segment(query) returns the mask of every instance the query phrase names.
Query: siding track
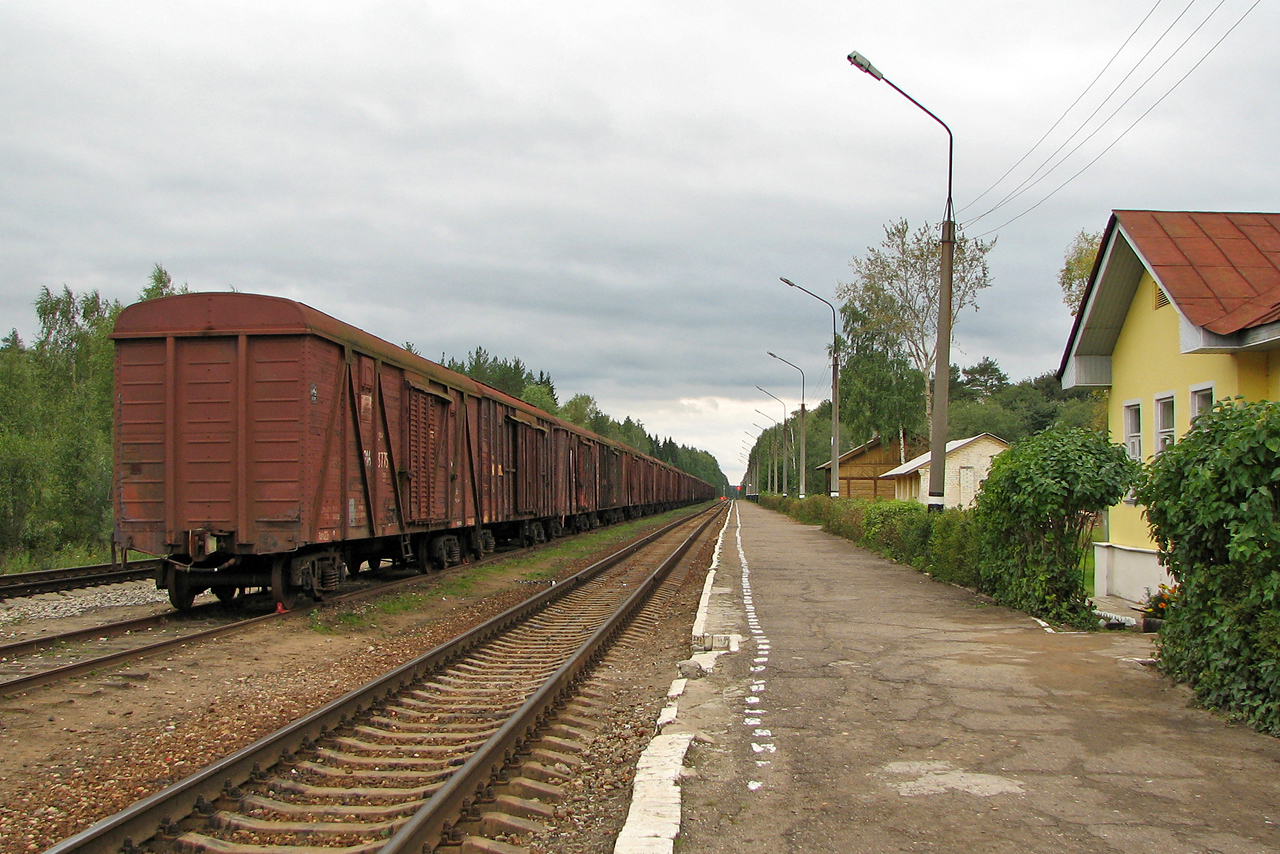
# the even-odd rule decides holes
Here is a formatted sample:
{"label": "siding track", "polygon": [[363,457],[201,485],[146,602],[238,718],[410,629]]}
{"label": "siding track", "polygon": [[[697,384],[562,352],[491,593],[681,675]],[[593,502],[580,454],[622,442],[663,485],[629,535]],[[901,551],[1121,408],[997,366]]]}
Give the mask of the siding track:
{"label": "siding track", "polygon": [[159,559],[146,559],[121,565],[105,564],[5,574],[0,575],[0,600],[66,590],[120,583],[153,577],[163,561]]}
{"label": "siding track", "polygon": [[[576,687],[716,516],[710,511],[663,529],[358,690],[336,700],[254,744],[50,849],[49,854],[128,851],[202,851],[220,854],[305,854],[309,852],[417,852],[462,843],[459,823],[494,820],[510,834],[542,807],[536,799],[494,794],[493,788],[527,760],[535,739],[540,739],[535,757],[545,762],[571,741],[572,727],[552,731],[554,716],[572,700]],[[509,817],[505,824],[480,808],[497,803]]]}

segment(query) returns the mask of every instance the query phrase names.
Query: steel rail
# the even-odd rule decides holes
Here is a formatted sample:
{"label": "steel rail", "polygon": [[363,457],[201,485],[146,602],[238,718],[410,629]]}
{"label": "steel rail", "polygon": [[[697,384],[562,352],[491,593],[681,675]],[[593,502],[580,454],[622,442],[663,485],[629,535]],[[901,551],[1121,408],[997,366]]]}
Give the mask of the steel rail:
{"label": "steel rail", "polygon": [[118,664],[151,656],[196,641],[201,641],[248,628],[278,617],[284,617],[293,612],[281,613],[270,613],[242,620],[141,646],[104,655],[21,676],[0,683],[0,696],[12,695],[67,678],[114,666]]}
{"label": "steel rail", "polygon": [[[17,694],[64,679],[93,672],[174,649],[189,642],[205,640],[251,627],[273,619],[282,619],[302,613],[305,609],[298,608],[285,612],[275,612],[253,617],[181,636],[40,671],[0,682],[0,697]],[[0,647],[0,656],[26,654],[53,647],[60,643],[70,643],[101,636],[123,634],[134,629],[191,616],[195,610],[219,608],[219,603],[209,603],[187,612],[168,612],[141,618],[18,641]],[[327,597],[314,607],[324,607],[392,593],[403,587],[411,587],[433,576],[428,573],[395,580],[368,588]],[[467,565],[472,568],[511,557],[513,552],[502,552]],[[527,550],[535,550],[546,546],[532,546]],[[687,517],[672,524],[687,521]]]}
{"label": "steel rail", "polygon": [[456,816],[468,814],[476,801],[482,800],[491,781],[510,765],[531,734],[545,722],[572,692],[572,687],[584,673],[598,661],[607,647],[718,515],[708,511],[709,515],[654,572],[649,575],[614,613],[524,704],[427,802],[380,850],[378,854],[408,854],[432,850],[443,841],[462,841],[449,839]]}
{"label": "steel rail", "polygon": [[35,571],[0,575],[0,600],[56,591],[113,584],[153,577],[162,559],[146,559],[122,565],[103,564]]}
{"label": "steel rail", "polygon": [[[355,716],[374,707],[475,646],[513,626],[678,527],[691,521],[696,515],[676,520],[451,640],[398,667],[379,678],[336,699],[196,773],[99,822],[46,850],[45,854],[114,854],[122,849],[136,851],[136,843],[148,840],[173,820],[211,803],[224,791],[259,775],[286,757],[314,744],[319,738],[351,722]],[[718,505],[701,511],[709,517],[699,530],[711,523]],[[439,823],[432,819],[426,821],[427,832]]]}
{"label": "steel rail", "polygon": [[[63,644],[98,638],[120,635],[162,625],[175,619],[174,612],[162,612],[156,614],[58,633],[31,637],[0,644],[0,659],[42,651]],[[210,603],[188,611],[182,616],[197,619],[205,617],[205,611],[217,608],[216,604]]]}

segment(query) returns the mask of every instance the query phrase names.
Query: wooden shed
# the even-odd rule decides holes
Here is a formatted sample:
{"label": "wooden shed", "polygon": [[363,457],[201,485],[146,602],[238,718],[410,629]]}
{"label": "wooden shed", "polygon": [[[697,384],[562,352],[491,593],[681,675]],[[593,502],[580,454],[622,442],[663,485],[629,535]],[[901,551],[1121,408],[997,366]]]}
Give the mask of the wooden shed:
{"label": "wooden shed", "polygon": [[[852,497],[868,499],[894,497],[893,483],[880,480],[881,476],[927,448],[927,439],[917,436],[907,436],[905,450],[897,436],[888,441],[877,435],[867,442],[840,455],[840,497]],[[828,473],[827,480],[829,485],[830,461],[818,467]]]}

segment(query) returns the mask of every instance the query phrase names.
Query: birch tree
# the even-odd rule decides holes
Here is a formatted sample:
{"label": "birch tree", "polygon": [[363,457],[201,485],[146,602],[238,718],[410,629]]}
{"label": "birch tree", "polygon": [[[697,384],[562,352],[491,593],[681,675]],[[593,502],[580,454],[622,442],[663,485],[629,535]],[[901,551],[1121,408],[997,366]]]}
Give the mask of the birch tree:
{"label": "birch tree", "polygon": [[1090,232],[1082,229],[1076,236],[1065,252],[1063,266],[1059,273],[1059,282],[1064,294],[1063,301],[1070,309],[1073,316],[1078,313],[1100,246],[1102,232]]}
{"label": "birch tree", "polygon": [[[912,231],[906,218],[884,225],[885,238],[878,247],[869,247],[865,255],[853,258],[850,263],[855,275],[854,281],[837,285],[837,296],[859,312],[879,333],[901,341],[905,356],[924,377],[932,379],[935,365],[941,260],[940,227],[925,224]],[[997,242],[967,238],[958,233],[954,253],[951,321],[953,330],[958,316],[967,308],[976,306],[978,292],[991,284],[987,255]]]}

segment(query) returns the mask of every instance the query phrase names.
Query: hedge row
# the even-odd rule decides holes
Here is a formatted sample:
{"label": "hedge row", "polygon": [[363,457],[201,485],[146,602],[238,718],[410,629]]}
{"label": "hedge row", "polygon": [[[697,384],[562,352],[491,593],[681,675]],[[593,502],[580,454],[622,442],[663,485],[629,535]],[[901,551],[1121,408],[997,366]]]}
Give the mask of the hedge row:
{"label": "hedge row", "polygon": [[802,500],[762,494],[761,505],[787,514],[806,524],[819,524],[828,532],[848,539],[867,549],[899,563],[911,566],[942,581],[973,588],[979,587],[978,548],[973,516],[970,511],[949,508],[933,515],[919,502],[893,500],[833,499],[824,495],[810,496]]}
{"label": "hedge row", "polygon": [[1138,491],[1169,572],[1179,582],[1159,637],[1159,665],[1164,672],[1190,685],[1203,705],[1222,709],[1273,735],[1280,735],[1280,481],[1280,404],[1272,402],[1245,403],[1239,400],[1219,402],[1212,411],[1199,417],[1194,428],[1155,459]]}
{"label": "hedge row", "polygon": [[1160,667],[1165,673],[1190,685],[1203,705],[1223,710],[1270,734],[1280,735],[1280,402],[1220,401],[1211,412],[1199,416],[1189,431],[1142,470],[1104,437],[1077,430],[1049,431],[1020,442],[996,459],[972,513],[952,510],[932,515],[915,502],[837,500],[818,495],[798,502],[764,496],[761,502],[941,579],[986,591],[1001,603],[1080,628],[1094,627],[1079,578],[1088,521],[1097,510],[1115,504],[1130,484],[1136,484],[1136,501],[1144,506],[1164,563],[1177,582],[1158,643]]}

